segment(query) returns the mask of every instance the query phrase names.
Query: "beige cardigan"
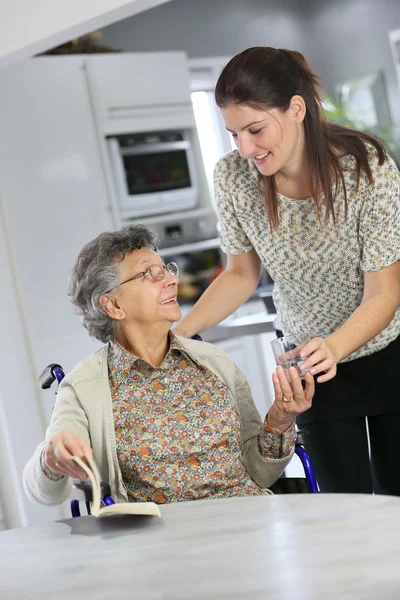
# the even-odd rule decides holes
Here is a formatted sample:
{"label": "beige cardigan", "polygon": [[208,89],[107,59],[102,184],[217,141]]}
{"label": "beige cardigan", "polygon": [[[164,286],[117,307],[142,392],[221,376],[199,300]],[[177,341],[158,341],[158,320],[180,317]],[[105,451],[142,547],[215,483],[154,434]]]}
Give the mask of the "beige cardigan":
{"label": "beige cardigan", "polygon": [[[40,455],[47,442],[54,434],[63,429],[68,429],[88,442],[92,447],[95,461],[103,479],[110,484],[112,496],[116,502],[124,502],[128,500],[117,457],[112,401],[108,378],[108,366],[107,362],[108,346],[105,346],[79,363],[64,379],[60,385],[50,424],[46,432],[46,440],[40,443],[24,468],[23,477],[24,488],[31,501],[47,505],[61,504],[68,498],[73,482],[71,478],[65,477],[58,481],[52,481],[45,476],[40,465]],[[228,387],[232,402],[239,410],[242,428],[242,453],[243,463],[252,480],[261,488],[267,488],[274,483],[290,461],[294,448],[289,457],[278,459],[265,458],[259,453],[257,437],[263,425],[252,398],[250,388],[244,375],[223,351],[210,344],[179,337],[179,340],[190,356],[216,374]]]}

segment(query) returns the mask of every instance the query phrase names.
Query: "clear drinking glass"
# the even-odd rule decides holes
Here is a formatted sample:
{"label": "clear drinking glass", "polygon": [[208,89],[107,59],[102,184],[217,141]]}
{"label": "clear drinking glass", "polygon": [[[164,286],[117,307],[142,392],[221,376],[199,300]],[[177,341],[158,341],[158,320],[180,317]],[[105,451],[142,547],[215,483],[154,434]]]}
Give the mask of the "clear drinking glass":
{"label": "clear drinking glass", "polygon": [[309,372],[309,369],[303,370],[302,365],[306,359],[299,356],[302,346],[297,346],[284,337],[275,339],[271,343],[271,345],[277,366],[281,366],[285,369],[287,377],[291,381],[287,370],[291,367],[296,368],[299,374],[301,379],[304,379],[305,374]]}

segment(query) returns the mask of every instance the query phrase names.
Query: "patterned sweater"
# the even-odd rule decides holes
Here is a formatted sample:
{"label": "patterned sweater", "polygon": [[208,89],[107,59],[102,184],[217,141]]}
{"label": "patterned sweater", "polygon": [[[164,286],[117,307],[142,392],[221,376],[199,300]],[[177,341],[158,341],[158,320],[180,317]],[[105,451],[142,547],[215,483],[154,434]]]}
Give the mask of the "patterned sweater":
{"label": "patterned sweater", "polygon": [[[319,219],[314,198],[294,199],[277,194],[280,225],[278,231],[271,231],[258,170],[251,160],[241,158],[237,150],[226,155],[218,163],[215,170],[215,192],[222,233],[222,247],[225,252],[236,255],[255,249],[275,283],[274,298],[284,334],[297,344],[303,343],[307,338],[326,337],[343,325],[360,304],[363,296],[364,272],[379,270],[390,265],[400,259],[400,173],[390,156],[380,167],[373,146],[367,145],[374,182],[370,186],[365,176],[361,176],[358,190],[356,184],[355,158],[351,156],[342,156],[348,203],[348,213],[346,219],[343,189],[335,196],[336,228],[331,220],[325,225],[323,217]],[[391,323],[375,337],[344,360],[349,361],[378,351],[384,348],[400,334],[400,306]]]}

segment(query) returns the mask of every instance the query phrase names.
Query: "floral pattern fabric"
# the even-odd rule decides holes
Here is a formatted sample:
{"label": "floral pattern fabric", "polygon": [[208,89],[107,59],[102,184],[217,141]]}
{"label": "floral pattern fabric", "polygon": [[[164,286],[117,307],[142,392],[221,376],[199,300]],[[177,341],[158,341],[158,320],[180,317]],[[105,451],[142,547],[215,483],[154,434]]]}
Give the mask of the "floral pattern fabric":
{"label": "floral pattern fabric", "polygon": [[[215,195],[221,227],[223,251],[235,255],[244,253],[254,248],[268,272],[275,282],[273,296],[284,334],[298,345],[312,337],[326,337],[343,325],[360,304],[363,296],[364,271],[376,271],[388,266],[400,259],[400,173],[390,156],[380,167],[373,146],[367,145],[374,182],[370,186],[365,176],[361,176],[358,190],[354,157],[342,156],[348,203],[348,213],[346,219],[344,193],[341,187],[335,198],[337,228],[330,220],[326,226],[323,219],[319,220],[314,198],[294,199],[277,194],[280,225],[278,231],[271,231],[262,188],[257,168],[251,160],[241,158],[237,150],[229,153],[218,162],[215,171]],[[344,360],[348,361],[376,352],[384,348],[400,334],[400,305],[391,323],[379,334]]]}
{"label": "floral pattern fabric", "polygon": [[[194,360],[180,344],[174,335],[170,332],[170,347],[166,357],[160,366],[156,368],[131,354],[116,342],[110,343],[108,356],[109,378],[113,404],[117,453],[123,478],[130,501],[154,501],[158,503],[220,497],[258,495],[269,492],[259,488],[250,477],[244,467],[241,457],[241,435],[240,416],[231,400],[227,387],[215,374]],[[259,450],[265,456],[273,459],[288,456],[295,441],[295,431],[294,424],[284,435],[269,427],[266,421],[259,437]]]}

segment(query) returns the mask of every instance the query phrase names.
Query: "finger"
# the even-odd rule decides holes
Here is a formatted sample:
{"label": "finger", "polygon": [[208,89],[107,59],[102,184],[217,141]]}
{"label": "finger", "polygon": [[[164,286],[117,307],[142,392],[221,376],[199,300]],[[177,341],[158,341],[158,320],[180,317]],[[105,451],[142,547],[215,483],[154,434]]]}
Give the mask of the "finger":
{"label": "finger", "polygon": [[318,350],[322,346],[324,342],[324,338],[313,338],[303,346],[300,350],[300,357],[305,358],[309,357],[311,354]]}
{"label": "finger", "polygon": [[301,367],[303,371],[310,369],[319,363],[327,358],[327,352],[325,348],[320,348],[309,356],[305,361],[306,362],[301,363]]}
{"label": "finger", "polygon": [[289,401],[293,399],[293,393],[290,384],[288,380],[288,376],[289,374],[285,372],[285,371],[281,366],[277,366],[276,373],[279,381],[283,396],[284,397]]}
{"label": "finger", "polygon": [[75,463],[75,467],[72,466],[70,461],[67,462],[63,460],[57,462],[57,469],[66,475],[74,479],[82,481],[86,481],[88,477],[86,473],[81,468],[76,465],[75,461],[71,461],[74,465]]}
{"label": "finger", "polygon": [[88,444],[81,438],[66,430],[63,435],[62,441],[66,449],[73,455],[78,456],[83,459],[87,453],[92,454],[92,450],[89,444]]}
{"label": "finger", "polygon": [[[68,435],[66,438],[65,444],[66,449],[70,452],[72,458],[73,456],[77,456],[87,464],[89,465],[88,460],[87,461],[88,456],[93,457],[93,451],[90,445],[86,441],[68,431]],[[82,477],[82,470],[80,466],[74,461],[72,461],[74,466],[73,467],[75,470],[77,467]],[[85,479],[88,477],[85,473]]]}
{"label": "finger", "polygon": [[292,358],[299,357],[301,348],[300,347],[296,347],[278,356],[278,360],[282,362],[285,362]]}
{"label": "finger", "polygon": [[88,444],[84,444],[86,445],[82,446],[82,450],[84,453],[86,459],[89,455],[92,459],[93,457],[93,449]]}
{"label": "finger", "polygon": [[[80,457],[82,461],[89,466],[88,457],[93,457],[93,450],[89,444],[84,440],[77,436],[73,436],[68,444],[67,448],[70,452],[72,456]],[[88,477],[87,473],[71,458],[74,472],[78,471],[79,477],[82,481],[86,481]]]}
{"label": "finger", "polygon": [[[83,469],[72,460],[72,456],[78,455],[74,453],[78,452],[81,455],[81,450],[80,445],[78,449],[76,442],[71,444],[69,448],[66,448],[63,443],[60,442],[55,450],[54,454],[56,461],[56,467],[59,469],[63,469],[69,476],[83,481],[87,480],[87,475]],[[72,453],[71,450],[71,445],[72,447]]]}
{"label": "finger", "polygon": [[276,373],[274,372],[272,376],[273,385],[274,389],[275,399],[279,401],[282,401],[282,397],[283,395],[279,380]]}
{"label": "finger", "polygon": [[304,401],[305,397],[304,396],[304,391],[302,385],[301,380],[298,369],[295,367],[290,367],[288,371],[290,376],[290,385],[292,393],[292,396],[296,402]]}
{"label": "finger", "polygon": [[304,378],[306,385],[304,392],[307,400],[309,402],[311,402],[315,392],[315,386],[314,377],[309,373],[307,373]]}
{"label": "finger", "polygon": [[65,476],[69,477],[73,479],[77,479],[82,480],[81,477],[77,476],[77,474],[69,468],[69,465],[65,463],[61,460],[62,461],[57,461],[53,463],[53,462],[48,465],[52,472]]}
{"label": "finger", "polygon": [[315,365],[312,369],[311,367],[310,372],[312,375],[316,375],[319,373],[325,372],[329,370],[336,365],[333,359],[329,358],[328,358]]}
{"label": "finger", "polygon": [[323,375],[318,377],[317,380],[318,383],[323,383],[332,379],[336,376],[337,370],[336,365],[335,365],[330,369]]}
{"label": "finger", "polygon": [[67,465],[60,459],[57,459],[53,452],[46,452],[44,459],[45,465],[48,468],[54,473],[58,475],[61,475],[70,477],[75,478],[75,474],[71,472]]}

